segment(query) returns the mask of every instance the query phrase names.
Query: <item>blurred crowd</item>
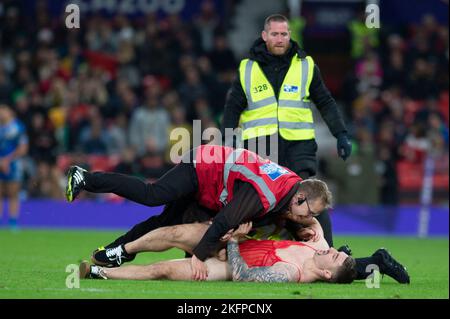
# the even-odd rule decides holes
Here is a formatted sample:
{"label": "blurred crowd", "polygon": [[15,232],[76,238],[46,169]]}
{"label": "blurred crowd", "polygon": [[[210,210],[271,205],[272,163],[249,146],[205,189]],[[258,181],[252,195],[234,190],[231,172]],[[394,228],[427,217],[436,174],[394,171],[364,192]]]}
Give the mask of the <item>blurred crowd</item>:
{"label": "blurred crowd", "polygon": [[[83,17],[81,29],[66,29],[63,19],[52,19],[44,2],[39,2],[31,23],[17,5],[5,6],[0,20],[0,102],[11,105],[27,129],[30,148],[26,162],[26,178],[23,188],[28,197],[62,198],[65,184],[63,168],[72,163],[82,163],[119,172],[152,179],[158,178],[173,165],[168,156],[170,146],[178,141],[169,141],[169,132],[177,126],[192,131],[193,119],[201,120],[202,128],[219,127],[227,91],[236,73],[239,60],[228,46],[226,30],[211,1],[205,0],[195,18],[185,22],[176,14],[162,18],[152,14],[132,19],[123,15],[108,17],[97,15]],[[403,30],[383,28],[378,32],[353,37],[352,42],[362,44],[351,51],[355,67],[345,81],[341,98],[356,145],[345,176],[338,175],[340,162],[331,160],[323,163],[324,175],[336,181],[351,176],[356,164],[375,167],[376,202],[396,203],[397,161],[421,161],[428,150],[433,149],[441,156],[448,156],[448,28],[436,23],[432,16],[425,16],[422,23]]]}
{"label": "blurred crowd", "polygon": [[[201,120],[202,128],[219,126],[226,93],[233,79],[238,61],[229,47],[220,20],[211,1],[204,1],[197,16],[190,22],[184,21],[176,14],[161,18],[151,14],[134,20],[121,14],[110,17],[95,15],[82,18],[83,28],[67,30],[62,19],[52,19],[44,2],[39,2],[36,10],[35,21],[27,23],[20,7],[12,5],[5,8],[0,24],[0,101],[13,107],[18,118],[25,124],[29,137],[30,148],[26,166],[27,178],[25,186],[29,196],[59,198],[64,183],[61,168],[72,161],[89,165],[94,156],[110,163],[98,166],[155,180],[172,166],[168,154],[170,146],[178,141],[169,141],[169,132],[175,127],[183,127],[192,132],[193,119]],[[71,160],[62,155],[70,153]],[[61,166],[61,158],[67,159]]]}
{"label": "blurred crowd", "polygon": [[[425,14],[419,24],[396,28],[384,25],[379,29],[366,29],[363,19],[352,21],[350,25],[353,68],[345,80],[342,100],[355,143],[353,155],[346,164],[330,160],[326,161],[323,168],[326,176],[335,180],[338,184],[340,202],[349,204],[366,203],[398,204],[399,200],[399,191],[403,186],[421,188],[423,177],[423,164],[426,156],[432,155],[436,163],[434,172],[438,177],[446,175],[448,180],[449,108],[448,95],[449,88],[448,65],[449,57],[448,26],[438,24],[432,15]],[[416,179],[408,179],[410,175],[416,174],[409,169],[417,171],[421,176]],[[414,203],[420,200],[416,193]],[[418,185],[402,185],[411,183]]]}

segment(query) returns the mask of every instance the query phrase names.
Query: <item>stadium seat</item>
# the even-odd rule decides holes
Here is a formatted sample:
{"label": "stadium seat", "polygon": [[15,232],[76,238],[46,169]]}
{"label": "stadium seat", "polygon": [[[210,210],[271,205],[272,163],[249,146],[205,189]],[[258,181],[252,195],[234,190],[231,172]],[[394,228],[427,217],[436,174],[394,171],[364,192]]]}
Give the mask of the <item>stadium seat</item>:
{"label": "stadium seat", "polygon": [[439,108],[440,112],[444,115],[447,126],[449,123],[449,92],[447,91],[441,93],[439,103]]}
{"label": "stadium seat", "polygon": [[[414,190],[416,191],[421,189],[423,185],[424,173],[424,163],[411,162],[403,160],[404,161],[398,161],[397,163],[398,185],[401,190]],[[433,175],[433,188],[440,189],[449,190],[449,177],[448,173],[442,172],[438,172]]]}
{"label": "stadium seat", "polygon": [[57,165],[60,170],[60,171],[64,172],[68,169],[70,165],[72,165],[73,160],[71,155],[69,154],[62,154],[57,157]]}
{"label": "stadium seat", "polygon": [[423,179],[423,163],[418,163],[407,161],[397,161],[397,167],[398,183],[400,188],[406,190],[406,189],[413,190],[417,190],[421,188]]}
{"label": "stadium seat", "polygon": [[120,158],[116,156],[98,155],[89,155],[87,158],[87,162],[88,162],[90,166],[92,171],[112,171],[117,164],[119,163],[120,159]]}

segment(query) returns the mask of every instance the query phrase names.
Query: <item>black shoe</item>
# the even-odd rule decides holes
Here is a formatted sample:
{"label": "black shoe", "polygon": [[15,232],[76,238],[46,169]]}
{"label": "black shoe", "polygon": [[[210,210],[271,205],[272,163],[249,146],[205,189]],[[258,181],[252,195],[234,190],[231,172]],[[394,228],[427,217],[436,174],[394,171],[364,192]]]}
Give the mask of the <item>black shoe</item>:
{"label": "black shoe", "polygon": [[398,282],[404,284],[410,284],[410,278],[406,268],[393,258],[389,252],[384,248],[380,248],[371,256],[377,258],[379,262],[378,266],[380,267],[380,272],[382,275],[386,274],[394,279]]}
{"label": "black shoe", "polygon": [[128,254],[125,250],[123,245],[120,245],[112,248],[108,248],[100,247],[94,251],[91,257],[91,261],[96,265],[110,268],[115,267],[119,267],[125,262],[129,262],[135,259],[136,254]]}
{"label": "black shoe", "polygon": [[66,197],[68,202],[72,202],[79,194],[84,188],[86,184],[85,180],[84,173],[88,171],[78,166],[71,166],[68,172],[68,180],[66,188]]}
{"label": "black shoe", "polygon": [[87,261],[82,261],[79,266],[79,278],[82,279],[107,279],[107,278],[102,268],[98,266],[94,265],[90,265]]}
{"label": "black shoe", "polygon": [[337,251],[346,253],[349,256],[353,255],[352,254],[352,252],[349,246],[347,245],[348,244],[344,245],[338,248]]}

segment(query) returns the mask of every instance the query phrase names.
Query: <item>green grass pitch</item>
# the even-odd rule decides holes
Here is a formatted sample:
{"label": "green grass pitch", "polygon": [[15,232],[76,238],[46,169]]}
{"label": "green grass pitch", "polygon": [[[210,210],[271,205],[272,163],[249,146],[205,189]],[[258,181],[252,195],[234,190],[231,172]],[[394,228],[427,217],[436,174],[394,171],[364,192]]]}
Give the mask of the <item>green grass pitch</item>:
{"label": "green grass pitch", "polygon": [[[449,298],[449,246],[447,238],[435,239],[426,239],[390,237],[335,237],[336,247],[347,242],[352,249],[354,256],[359,257],[367,256],[380,247],[387,247],[395,257],[407,267],[411,277],[411,285],[400,285],[387,276],[383,278],[379,288],[367,288],[364,281],[357,281],[350,285],[338,285],[321,283],[307,284],[275,284],[224,282],[191,282],[143,281],[82,280],[79,288],[66,288],[66,278],[70,273],[66,272],[66,267],[71,264],[78,264],[80,260],[87,259],[94,248],[111,241],[122,232],[100,231],[47,230],[22,230],[16,233],[0,229],[0,298],[121,298],[204,299],[208,298],[221,299],[235,298],[240,299],[250,298],[256,299],[355,298]],[[174,258],[182,258],[185,254],[178,250],[174,249],[164,253],[145,253],[138,256],[133,263],[144,264],[160,260]]]}

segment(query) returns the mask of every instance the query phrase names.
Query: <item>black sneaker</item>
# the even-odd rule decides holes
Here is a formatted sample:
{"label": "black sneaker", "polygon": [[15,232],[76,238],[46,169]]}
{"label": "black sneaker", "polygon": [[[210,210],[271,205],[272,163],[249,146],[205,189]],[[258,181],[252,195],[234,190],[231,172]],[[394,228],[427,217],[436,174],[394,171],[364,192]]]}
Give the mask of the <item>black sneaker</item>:
{"label": "black sneaker", "polygon": [[78,166],[71,166],[68,172],[68,180],[66,188],[66,197],[68,202],[72,202],[79,194],[84,188],[85,184],[86,184],[85,180],[84,173],[88,171]]}
{"label": "black sneaker", "polygon": [[410,278],[406,268],[393,258],[389,252],[384,248],[380,248],[371,256],[375,257],[379,257],[379,262],[380,272],[383,276],[385,274],[391,277],[401,284],[410,284]]}
{"label": "black sneaker", "polygon": [[119,267],[125,262],[129,262],[135,259],[136,254],[128,254],[125,250],[123,245],[120,245],[112,248],[108,248],[100,247],[94,251],[91,257],[91,261],[96,265],[110,268],[115,267]]}
{"label": "black sneaker", "polygon": [[338,248],[337,251],[346,253],[349,256],[353,255],[352,254],[352,252],[349,246],[347,245],[348,244],[344,245]]}
{"label": "black sneaker", "polygon": [[82,261],[79,266],[79,278],[82,279],[107,279],[106,275],[101,267],[95,265],[91,265],[86,261]]}

